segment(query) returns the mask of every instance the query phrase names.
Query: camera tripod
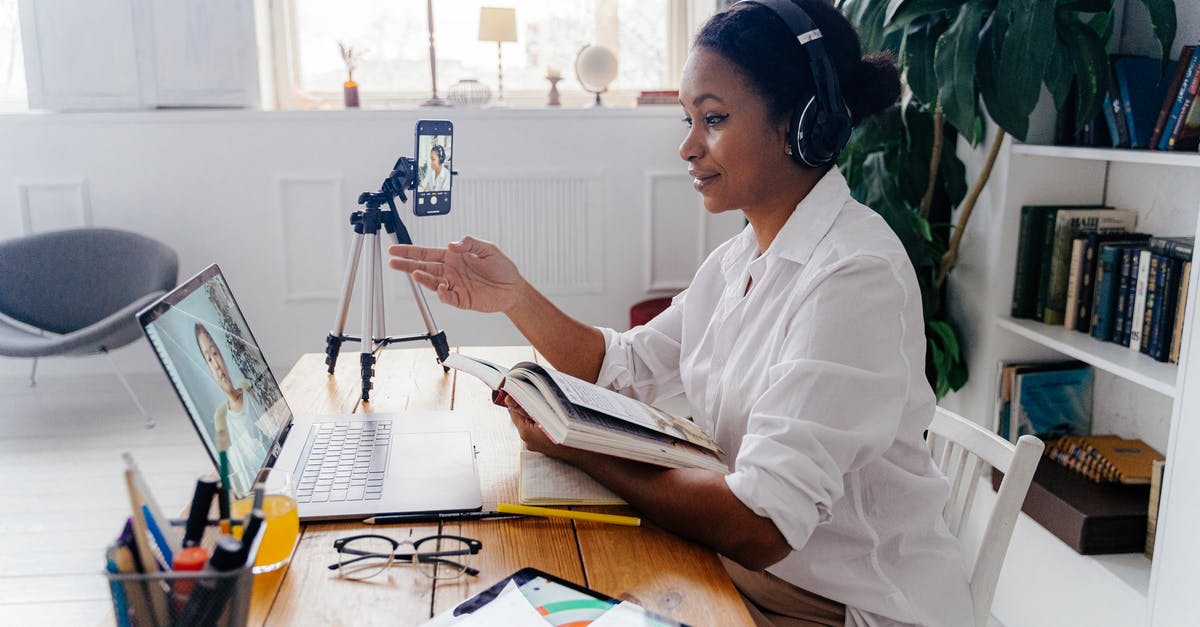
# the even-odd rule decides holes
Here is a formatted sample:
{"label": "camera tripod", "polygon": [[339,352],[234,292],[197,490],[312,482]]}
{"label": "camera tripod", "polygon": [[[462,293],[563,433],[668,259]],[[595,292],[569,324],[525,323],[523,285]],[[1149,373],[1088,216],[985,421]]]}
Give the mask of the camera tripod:
{"label": "camera tripod", "polygon": [[[368,403],[377,353],[389,344],[413,341],[429,340],[435,349],[439,363],[449,356],[449,347],[445,332],[437,329],[423,292],[412,277],[408,277],[415,301],[426,328],[427,333],[404,336],[387,336],[385,331],[382,265],[379,232],[381,228],[391,235],[395,244],[412,244],[412,240],[396,209],[393,197],[398,196],[402,202],[407,202],[405,190],[416,188],[416,168],[412,159],[401,157],[378,192],[363,192],[357,200],[365,209],[353,212],[349,218],[355,234],[334,328],[326,337],[326,362],[328,374],[333,374],[342,344],[347,341],[360,343],[361,400]],[[362,277],[362,338],[343,334],[360,262],[364,256],[366,265]]]}

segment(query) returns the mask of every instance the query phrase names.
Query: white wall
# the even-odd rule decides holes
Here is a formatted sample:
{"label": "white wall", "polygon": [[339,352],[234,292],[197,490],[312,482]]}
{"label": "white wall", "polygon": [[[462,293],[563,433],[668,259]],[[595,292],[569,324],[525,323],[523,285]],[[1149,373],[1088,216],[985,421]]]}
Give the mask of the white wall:
{"label": "white wall", "polygon": [[[631,303],[683,287],[706,253],[741,227],[741,215],[707,216],[676,151],[685,130],[674,107],[632,109],[352,111],[296,112],[216,111],[168,111],[0,115],[0,238],[81,225],[127,228],[162,240],[180,253],[182,279],[215,261],[221,265],[272,365],[282,373],[304,352],[320,352],[333,321],[352,235],[347,219],[360,192],[377,190],[397,157],[413,153],[412,127],[417,117],[447,117],[456,125],[455,204],[450,216],[419,218],[400,208],[416,243],[442,244],[470,233],[497,241],[513,256],[529,279],[566,311],[591,323],[626,328]],[[436,320],[454,345],[512,344],[521,338],[503,316],[458,312],[436,302],[430,302]],[[424,332],[404,277],[390,272],[386,288],[389,333]],[[118,361],[128,371],[154,371],[159,367],[144,344],[117,352]],[[44,360],[41,373],[70,372],[105,367],[94,358]],[[0,375],[26,373],[28,361],[0,358]],[[346,332],[358,331],[357,292]]]}

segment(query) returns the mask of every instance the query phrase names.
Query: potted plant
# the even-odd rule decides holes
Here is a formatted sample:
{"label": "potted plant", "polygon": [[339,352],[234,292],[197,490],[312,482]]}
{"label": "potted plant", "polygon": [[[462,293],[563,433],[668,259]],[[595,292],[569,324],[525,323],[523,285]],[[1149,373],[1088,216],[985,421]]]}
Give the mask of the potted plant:
{"label": "potted plant", "polygon": [[[949,323],[945,310],[945,279],[957,260],[961,235],[990,174],[1005,134],[1023,141],[1028,133],[1029,119],[1045,85],[1057,110],[1069,105],[1078,107],[1078,125],[1096,117],[1108,89],[1109,63],[1106,48],[1111,35],[1115,0],[838,0],[837,5],[857,27],[865,50],[889,50],[897,55],[907,89],[895,112],[857,130],[841,161],[856,198],[883,214],[905,243],[922,285],[928,341],[927,374],[939,397],[967,382],[957,333]],[[996,126],[981,172],[967,191],[960,176],[964,169],[953,151],[959,134],[973,147],[984,141],[984,108]],[[1139,0],[1148,10],[1153,31],[1161,47],[1164,67],[1177,29],[1174,0]],[[945,209],[959,208],[957,223],[949,230],[949,211],[944,212],[945,223],[937,222],[939,204]]]}

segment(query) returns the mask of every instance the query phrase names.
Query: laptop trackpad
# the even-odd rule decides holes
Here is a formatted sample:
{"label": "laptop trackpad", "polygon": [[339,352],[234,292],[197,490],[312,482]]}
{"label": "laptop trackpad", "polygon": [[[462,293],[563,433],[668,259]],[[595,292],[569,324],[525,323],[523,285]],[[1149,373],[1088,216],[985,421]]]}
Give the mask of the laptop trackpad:
{"label": "laptop trackpad", "polygon": [[[482,506],[482,499],[476,467],[475,453],[470,432],[466,431],[407,433],[393,432],[385,485],[386,501],[403,503],[403,511],[431,511],[455,509],[474,509]],[[385,511],[395,511],[392,506],[384,504]]]}

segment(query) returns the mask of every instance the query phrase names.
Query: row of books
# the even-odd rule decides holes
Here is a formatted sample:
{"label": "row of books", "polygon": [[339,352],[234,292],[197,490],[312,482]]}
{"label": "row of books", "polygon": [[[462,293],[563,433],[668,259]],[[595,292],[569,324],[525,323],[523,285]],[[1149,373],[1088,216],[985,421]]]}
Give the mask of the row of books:
{"label": "row of books", "polygon": [[[997,433],[1011,441],[1028,434],[1046,440],[1047,446],[1021,510],[1081,555],[1138,552],[1152,553],[1158,502],[1162,477],[1163,456],[1141,440],[1110,435],[1093,435],[1093,410],[1094,368],[1078,361],[1003,361],[998,364],[995,421]],[[993,488],[997,488],[1001,474],[993,472]]]}
{"label": "row of books", "polygon": [[678,90],[641,90],[638,95],[636,102],[638,106],[649,105],[679,105],[679,94]]}
{"label": "row of books", "polygon": [[1093,119],[1080,122],[1076,119],[1077,98],[1073,93],[1059,113],[1055,144],[1068,145],[1185,151],[1195,151],[1200,144],[1200,108],[1197,103],[1200,86],[1200,57],[1196,46],[1185,46],[1178,60],[1169,62],[1164,68],[1160,58],[1130,55],[1113,55],[1110,59],[1109,87],[1100,115]]}
{"label": "row of books", "polygon": [[1022,207],[1011,311],[1012,318],[1031,319],[1092,335],[1097,339],[1124,345],[1162,361],[1177,363],[1186,306],[1194,237],[1163,237],[1134,232],[1137,217],[1135,211],[1093,206],[1028,206]]}

